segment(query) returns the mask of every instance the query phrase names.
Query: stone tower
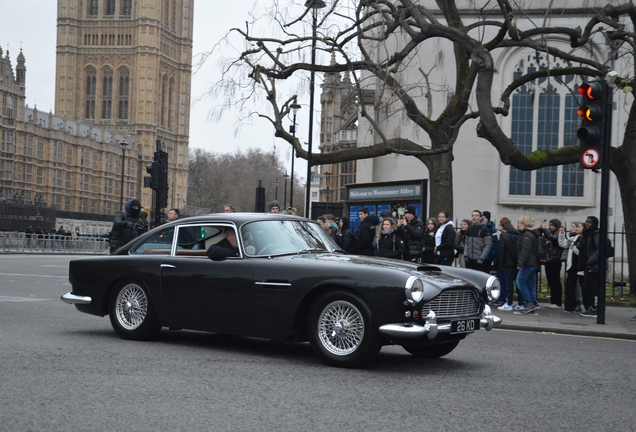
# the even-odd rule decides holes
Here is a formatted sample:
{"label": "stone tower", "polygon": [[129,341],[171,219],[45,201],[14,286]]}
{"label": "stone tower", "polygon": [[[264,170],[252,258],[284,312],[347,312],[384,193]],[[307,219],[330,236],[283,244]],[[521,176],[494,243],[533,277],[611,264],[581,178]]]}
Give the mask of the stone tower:
{"label": "stone tower", "polygon": [[127,142],[132,144],[139,154],[137,195],[144,206],[152,206],[152,189],[142,187],[146,164],[153,160],[157,140],[161,141],[162,149],[168,153],[169,166],[168,183],[168,207],[180,207],[186,201],[189,134],[193,16],[193,0],[58,0],[57,49],[55,111],[57,115],[85,123],[92,123],[101,128],[128,132]]}
{"label": "stone tower", "polygon": [[[326,73],[320,98],[321,104],[321,113],[320,148],[321,152],[329,152],[353,148],[357,147],[357,119],[358,115],[356,93],[348,72],[342,76],[338,73]],[[346,198],[346,192],[345,185],[355,183],[356,179],[356,161],[351,161],[320,166],[320,177],[319,198],[321,202],[343,202]],[[336,61],[333,53],[330,64],[334,65]]]}

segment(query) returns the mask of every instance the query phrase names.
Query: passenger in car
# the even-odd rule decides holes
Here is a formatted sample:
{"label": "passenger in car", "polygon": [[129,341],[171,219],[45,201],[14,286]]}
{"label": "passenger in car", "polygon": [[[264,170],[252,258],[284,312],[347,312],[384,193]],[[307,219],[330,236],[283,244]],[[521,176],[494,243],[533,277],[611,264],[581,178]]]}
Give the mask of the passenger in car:
{"label": "passenger in car", "polygon": [[212,260],[222,260],[229,257],[239,257],[238,248],[238,243],[235,231],[231,228],[225,228],[224,231],[225,238],[219,242],[209,247],[207,252],[207,256]]}

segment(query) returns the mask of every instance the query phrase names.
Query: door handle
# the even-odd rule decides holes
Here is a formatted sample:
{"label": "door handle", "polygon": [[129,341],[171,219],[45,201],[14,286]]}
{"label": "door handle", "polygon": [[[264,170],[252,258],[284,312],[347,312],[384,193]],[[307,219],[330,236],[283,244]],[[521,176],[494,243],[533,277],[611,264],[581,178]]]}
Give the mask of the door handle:
{"label": "door handle", "polygon": [[174,265],[168,264],[161,264],[161,268],[177,268]]}

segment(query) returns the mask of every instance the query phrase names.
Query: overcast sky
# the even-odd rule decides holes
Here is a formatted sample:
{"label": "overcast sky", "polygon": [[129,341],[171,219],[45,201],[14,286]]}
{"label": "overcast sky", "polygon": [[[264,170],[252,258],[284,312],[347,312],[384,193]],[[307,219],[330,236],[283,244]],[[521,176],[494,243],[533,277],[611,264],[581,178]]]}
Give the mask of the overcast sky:
{"label": "overcast sky", "polygon": [[[8,46],[12,63],[15,69],[17,56],[21,46],[25,55],[27,72],[26,101],[32,108],[36,103],[39,110],[48,111],[54,108],[57,0],[22,0],[18,1],[0,0],[0,43],[5,57]],[[229,113],[219,122],[207,120],[210,110],[219,102],[208,98],[192,104],[190,122],[190,148],[199,148],[218,153],[233,153],[238,149],[259,148],[270,151],[276,145],[280,159],[286,160],[286,166],[291,165],[289,144],[273,137],[273,128],[265,121],[255,119],[252,125],[243,125],[238,136],[235,136],[237,114]],[[195,0],[193,48],[193,55],[209,50],[231,27],[243,27],[255,0]],[[201,98],[209,86],[219,75],[216,63],[222,51],[206,60],[206,65],[192,76],[192,101]],[[295,173],[305,178],[306,165],[302,159],[295,159]],[[307,132],[301,124],[298,129],[298,137]]]}

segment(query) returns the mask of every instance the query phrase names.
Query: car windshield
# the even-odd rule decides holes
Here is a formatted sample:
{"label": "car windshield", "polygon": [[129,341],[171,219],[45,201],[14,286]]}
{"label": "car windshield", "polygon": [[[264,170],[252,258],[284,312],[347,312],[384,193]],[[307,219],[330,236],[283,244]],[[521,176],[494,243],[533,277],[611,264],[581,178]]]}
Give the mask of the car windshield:
{"label": "car windshield", "polygon": [[245,252],[249,256],[265,256],[294,253],[329,252],[340,248],[324,231],[318,224],[313,222],[288,220],[283,221],[277,220],[246,223],[241,228],[241,235]]}

